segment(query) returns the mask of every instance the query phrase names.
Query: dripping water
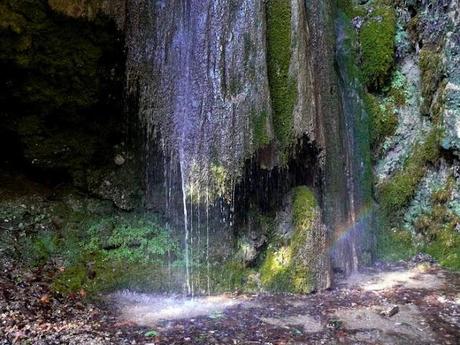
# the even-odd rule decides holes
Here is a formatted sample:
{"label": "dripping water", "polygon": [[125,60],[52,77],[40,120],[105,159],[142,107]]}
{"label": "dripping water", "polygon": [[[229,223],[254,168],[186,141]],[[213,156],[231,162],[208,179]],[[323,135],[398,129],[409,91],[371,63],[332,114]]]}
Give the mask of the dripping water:
{"label": "dripping water", "polygon": [[185,236],[184,243],[185,241],[185,246],[184,250],[185,259],[186,281],[187,293],[190,295],[192,292],[190,281],[190,275],[189,240],[188,218],[187,205],[187,200],[185,175],[184,158],[183,149],[180,152],[180,156],[179,163],[180,161],[181,179],[182,194],[183,208],[184,224]]}
{"label": "dripping water", "polygon": [[207,291],[209,296],[211,294],[210,283],[210,272],[209,251],[209,202],[209,190],[207,185],[206,188],[206,260],[207,280]]}

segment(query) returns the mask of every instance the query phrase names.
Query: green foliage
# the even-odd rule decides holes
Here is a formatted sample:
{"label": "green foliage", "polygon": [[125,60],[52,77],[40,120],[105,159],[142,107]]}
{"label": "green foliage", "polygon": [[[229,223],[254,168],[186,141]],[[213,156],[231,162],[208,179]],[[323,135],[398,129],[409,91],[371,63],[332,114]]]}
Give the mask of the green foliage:
{"label": "green foliage", "polygon": [[169,251],[174,252],[177,250],[176,243],[171,239],[169,234],[164,228],[160,227],[157,221],[153,218],[135,214],[127,216],[119,216],[99,219],[88,228],[88,235],[90,239],[84,249],[90,252],[103,251],[109,260],[117,260],[129,263],[143,263],[145,264],[158,262]]}
{"label": "green foliage", "polygon": [[293,111],[297,98],[297,90],[296,83],[289,74],[291,55],[291,9],[290,0],[270,0],[266,2],[267,24],[267,56],[268,76],[271,94],[273,113],[273,122],[275,135],[283,151],[291,143],[293,132]]}
{"label": "green foliage", "polygon": [[398,119],[395,113],[394,107],[390,102],[383,103],[375,96],[367,92],[364,97],[364,101],[369,117],[369,127],[371,146],[374,153],[377,153],[380,146],[386,138],[394,134],[398,124]]}
{"label": "green foliage", "polygon": [[360,34],[360,40],[361,44],[363,65],[362,66],[365,81],[368,86],[375,88],[383,86],[386,81],[393,66],[394,58],[395,39],[396,29],[396,16],[394,8],[381,2],[377,2],[374,7],[371,17],[367,19],[362,28]]}
{"label": "green foliage", "polygon": [[430,108],[434,95],[441,80],[443,71],[443,66],[441,56],[441,54],[428,49],[421,49],[419,57],[419,65],[421,72],[421,78],[422,94],[423,100],[421,106],[421,112],[425,114],[430,114]]}
{"label": "green foliage", "polygon": [[425,142],[415,146],[410,156],[406,161],[402,170],[398,172],[388,181],[383,184],[380,188],[380,201],[383,208],[388,215],[394,215],[399,214],[415,194],[416,188],[425,174],[427,166],[430,162],[435,162],[439,155],[439,141],[440,135],[439,130],[435,129],[426,137]]}
{"label": "green foliage", "polygon": [[[413,223],[414,234],[407,230],[401,230],[393,229],[389,232],[383,225],[378,233],[377,247],[378,251],[377,253],[380,258],[388,260],[393,260],[407,259],[419,252],[425,252],[431,255],[443,266],[449,269],[456,270],[460,270],[460,235],[456,229],[460,222],[460,218],[453,211],[449,209],[448,204],[452,196],[452,190],[455,182],[454,178],[450,178],[443,188],[434,191],[431,196],[431,204],[429,209],[420,215]],[[388,219],[391,215],[383,215],[381,224],[384,224],[385,217]]]}
{"label": "green foliage", "polygon": [[153,289],[157,291],[164,291],[168,289],[165,262],[166,257],[175,258],[179,256],[177,243],[172,239],[168,231],[160,226],[155,217],[141,214],[117,214],[110,216],[100,216],[93,214],[68,211],[58,207],[55,211],[65,219],[63,227],[59,232],[48,230],[25,236],[18,244],[23,260],[29,265],[38,266],[53,260],[63,263],[63,271],[58,274],[53,283],[53,288],[62,293],[71,293],[82,289],[91,294],[106,290],[117,288],[129,287]]}

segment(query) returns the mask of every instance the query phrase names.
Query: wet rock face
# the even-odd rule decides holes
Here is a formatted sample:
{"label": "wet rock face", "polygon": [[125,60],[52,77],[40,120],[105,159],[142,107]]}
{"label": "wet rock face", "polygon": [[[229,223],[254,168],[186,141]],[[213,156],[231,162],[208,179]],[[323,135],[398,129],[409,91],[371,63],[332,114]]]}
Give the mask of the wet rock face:
{"label": "wet rock face", "polygon": [[444,148],[453,150],[459,158],[460,156],[460,7],[457,2],[452,1],[449,7],[448,16],[449,30],[446,35],[446,41],[444,51],[447,69],[446,72],[448,81],[445,90],[444,125],[446,131],[442,144]]}
{"label": "wet rock face", "polygon": [[[284,166],[298,154],[293,148],[298,139],[305,136],[317,152],[312,167],[303,167],[295,173],[304,175],[298,184],[310,184],[318,191],[323,220],[328,227],[320,227],[325,239],[338,228],[347,228],[365,201],[360,195],[361,162],[352,158],[359,153],[350,139],[353,131],[346,132],[343,128],[356,126],[352,118],[344,118],[335,66],[335,35],[332,4],[328,2],[290,0],[276,1],[159,1],[131,0],[128,5],[127,32],[128,65],[127,74],[129,92],[138,97],[140,118],[146,133],[146,178],[147,200],[150,207],[161,210],[187,227],[211,208],[217,211],[211,218],[220,218],[226,224],[220,231],[231,232],[234,225],[234,200],[248,199],[237,185],[246,178],[245,162],[249,159],[257,159],[256,169],[263,168],[270,172]],[[349,245],[340,245],[336,250],[347,272],[357,267],[350,262],[358,254],[340,255],[351,250]],[[248,188],[256,194],[268,196],[267,191]],[[360,236],[350,236],[343,241],[360,241]],[[282,192],[273,199],[281,201]],[[185,220],[184,214],[193,221]]]}
{"label": "wet rock face", "polygon": [[[180,163],[186,181],[199,177],[191,171],[197,168],[203,172],[209,171],[212,164],[220,166],[234,176],[247,155],[254,150],[252,125],[256,117],[265,116],[269,125],[270,108],[266,64],[266,52],[264,34],[265,26],[264,7],[262,1],[159,1],[154,3],[143,1],[131,1],[128,35],[128,83],[138,92],[140,99],[140,115],[149,135],[148,145],[159,145],[159,137],[164,142],[166,156],[172,156]],[[266,135],[271,139],[269,130]]]}

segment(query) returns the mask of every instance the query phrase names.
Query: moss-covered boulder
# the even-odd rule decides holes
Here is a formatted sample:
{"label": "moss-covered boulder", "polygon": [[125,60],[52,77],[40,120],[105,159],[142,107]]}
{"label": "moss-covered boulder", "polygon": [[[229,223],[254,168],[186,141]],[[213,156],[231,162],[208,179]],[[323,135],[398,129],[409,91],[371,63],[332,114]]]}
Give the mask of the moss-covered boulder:
{"label": "moss-covered boulder", "polygon": [[321,221],[320,211],[314,194],[307,186],[301,186],[294,189],[290,196],[291,200],[289,213],[293,230],[288,238],[275,238],[267,249],[264,261],[260,269],[261,284],[266,290],[281,292],[308,293],[330,287],[330,274],[329,259],[327,251],[327,245],[326,230]]}

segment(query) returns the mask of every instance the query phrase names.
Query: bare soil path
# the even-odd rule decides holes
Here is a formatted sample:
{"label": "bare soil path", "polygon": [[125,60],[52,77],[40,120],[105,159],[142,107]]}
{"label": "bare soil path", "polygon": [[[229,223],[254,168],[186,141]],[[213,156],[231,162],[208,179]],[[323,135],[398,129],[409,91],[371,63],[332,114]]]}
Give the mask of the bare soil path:
{"label": "bare soil path", "polygon": [[45,270],[29,273],[29,277],[20,274],[12,268],[4,270],[0,279],[0,344],[207,344],[386,344],[390,345],[460,344],[460,274],[442,270],[438,266],[425,263],[400,263],[395,264],[379,264],[338,282],[334,288],[323,292],[306,296],[290,295],[229,295],[199,298],[192,301],[179,298],[128,293],[111,294],[103,303],[93,304],[83,301],[80,296],[55,296],[48,291],[47,282],[52,273]]}

